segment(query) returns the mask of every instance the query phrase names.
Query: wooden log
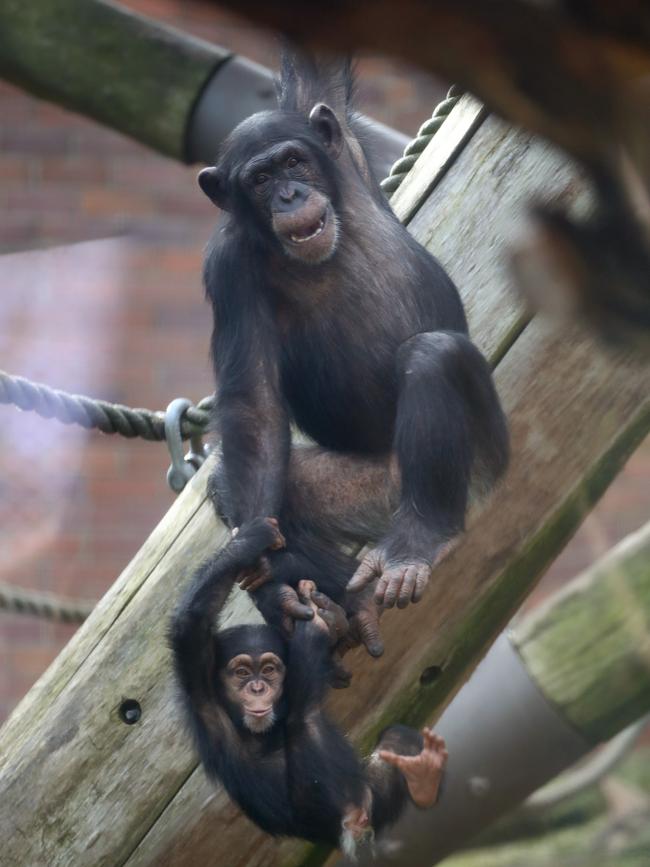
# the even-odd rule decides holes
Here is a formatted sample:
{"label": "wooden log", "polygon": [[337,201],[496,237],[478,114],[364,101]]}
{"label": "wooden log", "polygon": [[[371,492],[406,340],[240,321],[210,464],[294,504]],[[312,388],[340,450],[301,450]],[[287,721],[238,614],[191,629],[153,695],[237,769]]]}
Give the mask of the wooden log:
{"label": "wooden log", "polygon": [[627,538],[581,576],[522,621],[513,632],[513,639],[527,668],[548,700],[568,719],[577,730],[595,744],[607,739],[650,710],[650,523]]}
{"label": "wooden log", "polygon": [[[645,371],[622,352],[605,356],[588,338],[574,330],[557,331],[539,321],[525,327],[525,312],[509,294],[509,278],[497,250],[507,225],[520,219],[530,193],[562,191],[568,201],[576,198],[581,188],[555,152],[489,118],[461,153],[411,223],[414,232],[442,258],[462,287],[475,339],[497,364],[496,381],[512,423],[514,457],[507,479],[486,509],[470,516],[466,537],[439,568],[425,601],[409,610],[388,612],[382,623],[388,651],[376,662],[357,652],[350,659],[356,674],[351,691],[333,697],[332,710],[360,744],[368,744],[385,721],[400,719],[418,724],[446,703],[650,425]],[[175,705],[165,633],[170,609],[195,565],[225,537],[204,497],[205,469],[198,474],[62,654],[17,709],[0,733],[0,832],[6,864],[91,865],[257,865],[316,863],[324,857],[300,842],[276,843],[256,830],[221,793],[213,793],[203,778]],[[134,725],[123,724],[118,711],[126,698],[139,701],[143,717]],[[433,242],[424,212],[431,202],[440,231]],[[244,617],[245,596],[235,593],[229,611],[231,617]],[[423,671],[440,671],[440,677],[424,686],[419,679]],[[426,159],[419,168],[423,189],[430,189]]]}
{"label": "wooden log", "polygon": [[0,5],[0,75],[20,86],[75,111],[83,113],[168,155],[181,160],[185,159],[187,125],[199,91],[217,67],[230,56],[230,52],[147,19],[106,0],[4,0]]}

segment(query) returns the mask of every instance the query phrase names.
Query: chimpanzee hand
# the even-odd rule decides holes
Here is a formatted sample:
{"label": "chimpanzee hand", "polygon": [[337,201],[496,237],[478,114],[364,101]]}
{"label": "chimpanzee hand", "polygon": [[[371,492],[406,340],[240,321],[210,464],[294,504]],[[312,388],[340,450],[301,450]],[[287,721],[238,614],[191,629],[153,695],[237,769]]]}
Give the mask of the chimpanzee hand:
{"label": "chimpanzee hand", "polygon": [[379,619],[382,613],[374,599],[374,587],[369,587],[364,590],[346,598],[346,611],[349,623],[349,629],[347,635],[343,636],[339,642],[336,649],[342,657],[350,650],[363,644],[370,656],[377,658],[384,653],[384,647],[379,628]]}
{"label": "chimpanzee hand", "polygon": [[290,585],[274,581],[259,585],[251,594],[256,605],[266,622],[280,629],[288,636],[292,634],[294,620],[310,620],[315,616],[312,607],[301,602],[296,591]]}
{"label": "chimpanzee hand", "polygon": [[[272,579],[270,566],[268,560],[265,556],[261,556],[255,565],[240,572],[235,580],[243,590],[254,591]],[[231,533],[234,540],[240,532],[245,532],[250,525],[261,523],[270,531],[268,549],[273,550],[278,550],[285,547],[286,541],[279,529],[278,519],[271,517],[256,519],[248,524],[243,524],[241,528],[234,528]]]}
{"label": "chimpanzee hand", "polygon": [[400,560],[389,558],[384,548],[377,547],[366,554],[347,586],[348,593],[357,593],[372,582],[376,581],[374,596],[376,604],[385,608],[392,608],[396,603],[398,608],[405,608],[410,601],[417,603],[422,597],[429,580],[432,565],[425,560],[416,558]]}
{"label": "chimpanzee hand", "polygon": [[298,595],[301,602],[311,607],[314,615],[314,624],[328,633],[330,645],[335,645],[349,632],[349,623],[344,609],[323,593],[318,591],[314,582],[308,579],[303,579],[298,584]]}
{"label": "chimpanzee hand", "polygon": [[[304,578],[298,585],[298,594],[301,601],[311,607],[314,613],[314,624],[319,628],[328,633],[330,645],[337,645],[349,634],[349,623],[344,609],[323,593],[317,590],[314,582]],[[337,689],[347,688],[351,684],[352,675],[342,662],[341,656],[338,650],[333,650],[331,658],[330,685]]]}

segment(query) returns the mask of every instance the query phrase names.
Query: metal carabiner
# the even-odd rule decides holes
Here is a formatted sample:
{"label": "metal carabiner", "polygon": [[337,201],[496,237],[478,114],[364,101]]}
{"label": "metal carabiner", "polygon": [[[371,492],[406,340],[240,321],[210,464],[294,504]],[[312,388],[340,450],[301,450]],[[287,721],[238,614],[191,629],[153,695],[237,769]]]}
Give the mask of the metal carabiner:
{"label": "metal carabiner", "polygon": [[204,461],[209,451],[209,447],[203,444],[200,433],[192,436],[190,440],[190,449],[186,455],[183,454],[183,444],[181,428],[183,416],[188,408],[193,405],[190,400],[183,398],[176,398],[168,406],[165,413],[165,435],[172,462],[167,472],[167,483],[175,493],[180,493]]}

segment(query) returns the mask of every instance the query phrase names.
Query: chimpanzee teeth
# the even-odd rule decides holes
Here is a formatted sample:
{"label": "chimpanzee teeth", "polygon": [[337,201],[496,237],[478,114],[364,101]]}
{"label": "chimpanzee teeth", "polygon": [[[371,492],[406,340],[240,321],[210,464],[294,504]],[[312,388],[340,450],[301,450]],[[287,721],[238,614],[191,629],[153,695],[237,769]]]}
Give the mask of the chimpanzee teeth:
{"label": "chimpanzee teeth", "polygon": [[291,240],[296,243],[302,243],[312,239],[320,234],[323,230],[325,221],[322,217],[319,222],[318,226],[314,232],[306,236],[302,236],[290,235]]}

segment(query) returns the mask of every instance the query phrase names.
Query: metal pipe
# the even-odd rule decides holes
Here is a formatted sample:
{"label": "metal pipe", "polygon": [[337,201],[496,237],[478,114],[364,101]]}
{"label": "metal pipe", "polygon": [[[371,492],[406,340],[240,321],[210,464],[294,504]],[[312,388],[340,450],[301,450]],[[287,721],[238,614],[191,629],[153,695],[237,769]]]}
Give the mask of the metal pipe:
{"label": "metal pipe", "polygon": [[[276,107],[274,80],[271,71],[256,63],[238,56],[232,56],[216,68],[202,90],[189,121],[187,133],[186,160],[191,163],[196,162],[213,163],[219,144],[237,124],[254,113]],[[377,121],[368,120],[368,131],[371,147],[371,159],[373,168],[379,179],[386,177],[393,163],[402,156],[405,147],[409,140],[407,136]]]}
{"label": "metal pipe", "polygon": [[434,809],[421,811],[409,806],[401,820],[382,838],[360,852],[357,862],[344,857],[334,862],[339,867],[404,867],[429,867],[461,847],[472,837],[548,781],[589,752],[594,747],[568,724],[548,702],[529,674],[506,633],[499,637],[473,675],[444,712],[435,728],[446,740],[450,755],[440,802]]}

